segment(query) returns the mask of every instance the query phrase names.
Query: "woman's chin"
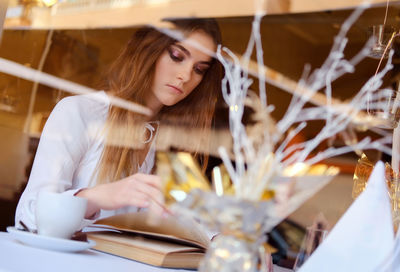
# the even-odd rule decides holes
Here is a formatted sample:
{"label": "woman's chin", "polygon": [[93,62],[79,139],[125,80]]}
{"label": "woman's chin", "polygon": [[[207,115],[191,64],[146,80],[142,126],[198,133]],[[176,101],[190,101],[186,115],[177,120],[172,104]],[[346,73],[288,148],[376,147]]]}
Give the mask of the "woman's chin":
{"label": "woman's chin", "polygon": [[172,106],[178,103],[180,100],[166,100],[165,102],[164,100],[162,104],[165,106]]}

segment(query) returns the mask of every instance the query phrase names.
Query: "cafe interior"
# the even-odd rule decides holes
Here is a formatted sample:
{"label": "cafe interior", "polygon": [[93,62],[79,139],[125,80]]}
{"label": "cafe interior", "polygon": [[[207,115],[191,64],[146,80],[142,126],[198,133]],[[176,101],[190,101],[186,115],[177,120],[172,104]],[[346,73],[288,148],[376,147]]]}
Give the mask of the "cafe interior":
{"label": "cafe interior", "polygon": [[[13,226],[16,206],[28,180],[43,128],[51,112],[57,103],[65,97],[81,94],[78,89],[74,93],[73,88],[55,84],[56,78],[98,91],[98,84],[105,72],[134,32],[142,25],[164,26],[164,18],[216,18],[222,34],[222,45],[239,56],[245,55],[253,29],[256,15],[262,14],[259,24],[260,43],[263,53],[261,57],[254,52],[250,55],[250,63],[259,67],[248,74],[252,81],[249,89],[259,95],[259,81],[265,80],[265,90],[271,110],[270,117],[277,121],[284,118],[293,97],[305,96],[297,87],[308,68],[312,71],[323,66],[344,23],[364,2],[360,0],[342,1],[314,0],[272,0],[254,1],[228,0],[46,0],[11,0],[2,2],[0,12],[0,175],[0,231],[6,231],[7,226]],[[339,169],[338,173],[321,188],[308,197],[268,232],[268,244],[273,249],[272,258],[274,263],[291,269],[301,248],[307,228],[315,223],[316,218],[322,217],[327,230],[331,230],[354,202],[358,194],[355,190],[360,175],[357,171],[363,154],[371,166],[380,160],[390,165],[395,141],[393,136],[393,143],[387,143],[386,148],[357,148],[322,158],[318,163]],[[374,52],[370,52],[355,65],[355,69],[333,79],[330,85],[330,95],[323,87],[306,99],[305,108],[319,103],[340,104],[352,101],[367,81],[383,70],[388,60],[388,51],[394,52],[390,59],[392,66],[382,78],[381,87],[391,91],[394,100],[400,87],[400,38],[400,1],[371,0],[369,5],[350,26],[346,34],[347,42],[342,52],[345,59],[351,59],[364,48],[369,39],[373,38],[373,46],[382,46]],[[230,115],[231,107],[222,98],[218,100],[214,116],[210,143],[202,148],[201,152],[210,156],[205,176],[212,181],[213,168],[225,162],[220,153],[220,146],[232,151],[235,141],[231,134],[232,121]],[[393,135],[399,116],[397,109],[390,111],[391,115],[381,119],[378,111],[360,110],[363,119],[376,118],[383,122],[372,129],[369,125],[360,129],[357,125],[344,134],[333,135],[319,143],[310,156],[333,147],[338,149],[367,137],[376,140],[381,136],[377,131]],[[157,149],[161,151],[179,151],[192,152],[193,143],[197,141],[195,132],[183,127],[169,129],[173,136],[163,139]],[[315,139],[327,123],[320,120],[311,120],[293,140],[299,142]],[[250,128],[254,122],[253,110],[245,105],[242,123]],[[38,79],[33,72],[38,72],[51,77]],[[235,156],[230,156],[231,161],[235,164]],[[266,78],[259,78],[262,72]],[[30,69],[25,74],[24,68]]]}

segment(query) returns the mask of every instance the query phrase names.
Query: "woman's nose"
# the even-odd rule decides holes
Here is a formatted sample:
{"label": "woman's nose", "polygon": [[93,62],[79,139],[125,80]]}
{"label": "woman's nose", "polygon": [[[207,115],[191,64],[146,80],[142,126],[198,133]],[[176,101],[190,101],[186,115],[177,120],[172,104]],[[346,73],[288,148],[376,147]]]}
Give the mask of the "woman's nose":
{"label": "woman's nose", "polygon": [[182,66],[180,70],[179,68],[177,75],[178,79],[183,80],[181,81],[186,82],[190,80],[191,74],[191,68],[183,66],[183,68]]}

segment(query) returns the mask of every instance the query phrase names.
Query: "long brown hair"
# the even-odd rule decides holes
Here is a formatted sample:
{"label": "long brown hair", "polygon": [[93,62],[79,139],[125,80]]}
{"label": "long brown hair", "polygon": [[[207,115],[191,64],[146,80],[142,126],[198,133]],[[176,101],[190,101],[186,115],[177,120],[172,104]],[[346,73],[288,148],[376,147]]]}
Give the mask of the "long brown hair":
{"label": "long brown hair", "polygon": [[[146,98],[152,91],[152,85],[154,77],[156,62],[163,52],[177,41],[173,38],[151,27],[143,27],[136,31],[118,57],[111,66],[106,76],[104,89],[111,94],[127,100],[141,104],[145,104]],[[105,145],[97,169],[98,173],[97,182],[101,183],[114,181],[135,173],[138,171],[140,161],[146,150],[134,145],[138,143],[143,143],[144,123],[150,119],[142,115],[124,110],[117,107],[111,107],[105,126]],[[164,106],[158,114],[150,118],[160,120],[160,125],[167,123],[174,125],[184,125],[186,129],[198,128],[201,132],[200,137],[208,138],[217,99],[219,95],[222,75],[222,66],[214,58],[210,67],[205,74],[199,85],[183,100],[172,106]],[[221,38],[218,26],[214,19],[186,19],[184,20],[170,20],[185,36],[195,31],[203,31],[213,39],[216,45],[221,43]],[[207,154],[199,155],[205,170],[208,159]]]}

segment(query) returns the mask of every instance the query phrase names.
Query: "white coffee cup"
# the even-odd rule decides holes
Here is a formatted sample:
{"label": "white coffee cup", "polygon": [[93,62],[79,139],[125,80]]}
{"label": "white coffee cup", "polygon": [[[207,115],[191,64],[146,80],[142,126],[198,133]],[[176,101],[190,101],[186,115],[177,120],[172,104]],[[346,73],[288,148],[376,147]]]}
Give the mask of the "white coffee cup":
{"label": "white coffee cup", "polygon": [[55,237],[59,238],[70,239],[75,232],[79,229],[84,218],[87,206],[87,199],[75,196],[46,191],[42,191],[38,194],[36,206],[36,221],[38,234],[42,235]]}

